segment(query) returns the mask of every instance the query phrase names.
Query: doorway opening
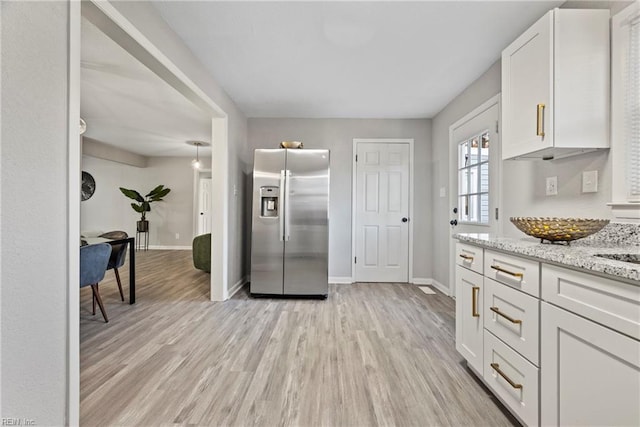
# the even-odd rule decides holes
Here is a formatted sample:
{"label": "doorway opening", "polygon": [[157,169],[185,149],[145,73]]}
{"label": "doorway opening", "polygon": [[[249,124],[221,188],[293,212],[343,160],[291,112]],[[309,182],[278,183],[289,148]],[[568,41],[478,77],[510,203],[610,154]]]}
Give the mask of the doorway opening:
{"label": "doorway opening", "polygon": [[[220,208],[211,212],[211,229],[217,236],[211,243],[211,275],[209,281],[209,293],[211,301],[221,301],[228,298],[227,250],[228,246],[228,118],[225,112],[192,81],[124,16],[111,3],[94,0],[85,2],[69,2],[70,17],[69,40],[69,151],[68,188],[69,194],[76,194],[81,186],[82,147],[78,127],[80,116],[81,20],[87,19],[132,56],[207,114],[210,118],[212,147],[211,160],[211,182],[219,191],[213,192],[211,202]],[[80,293],[78,272],[79,268],[79,245],[68,244],[68,257],[69,284],[68,293],[68,331],[67,424],[79,425],[80,379],[80,338],[79,321]],[[70,197],[68,210],[69,232],[69,242],[80,242],[80,198]],[[138,302],[144,296],[139,295]]]}

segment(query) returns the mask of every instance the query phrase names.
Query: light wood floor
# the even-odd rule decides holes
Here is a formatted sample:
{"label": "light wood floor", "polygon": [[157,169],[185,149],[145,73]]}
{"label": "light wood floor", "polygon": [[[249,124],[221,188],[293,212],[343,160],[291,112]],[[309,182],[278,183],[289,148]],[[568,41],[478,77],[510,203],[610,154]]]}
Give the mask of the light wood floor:
{"label": "light wood floor", "polygon": [[[361,426],[388,425],[512,425],[516,423],[466,368],[454,347],[454,302],[441,294],[427,295],[412,285],[396,284],[331,285],[328,300],[251,299],[245,289],[223,304],[208,301],[208,275],[192,268],[190,251],[151,251],[137,254],[137,305],[120,302],[112,271],[99,286],[111,322],[105,324],[99,314],[91,316],[91,289],[81,291],[81,425],[110,425],[158,426],[162,425]],[[128,284],[127,267],[122,270],[123,282]]]}

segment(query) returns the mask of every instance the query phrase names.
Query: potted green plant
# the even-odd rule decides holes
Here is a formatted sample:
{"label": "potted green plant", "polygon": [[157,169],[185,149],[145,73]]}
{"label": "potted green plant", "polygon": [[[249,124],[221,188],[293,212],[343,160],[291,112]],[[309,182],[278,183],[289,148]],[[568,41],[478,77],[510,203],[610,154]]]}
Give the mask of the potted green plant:
{"label": "potted green plant", "polygon": [[120,191],[127,197],[136,201],[138,203],[131,203],[132,208],[137,212],[141,214],[141,219],[137,223],[137,232],[149,232],[149,225],[146,219],[146,213],[151,211],[150,204],[153,202],[162,201],[163,199],[171,190],[170,188],[165,188],[163,184],[156,187],[143,197],[138,191],[119,187]]}

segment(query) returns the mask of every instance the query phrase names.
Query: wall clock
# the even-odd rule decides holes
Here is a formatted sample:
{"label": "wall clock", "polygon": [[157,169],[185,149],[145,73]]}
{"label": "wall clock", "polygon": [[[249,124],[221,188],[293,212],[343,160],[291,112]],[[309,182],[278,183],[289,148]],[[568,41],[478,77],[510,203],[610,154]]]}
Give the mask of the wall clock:
{"label": "wall clock", "polygon": [[81,201],[85,201],[92,197],[95,191],[96,184],[94,178],[88,172],[82,171]]}

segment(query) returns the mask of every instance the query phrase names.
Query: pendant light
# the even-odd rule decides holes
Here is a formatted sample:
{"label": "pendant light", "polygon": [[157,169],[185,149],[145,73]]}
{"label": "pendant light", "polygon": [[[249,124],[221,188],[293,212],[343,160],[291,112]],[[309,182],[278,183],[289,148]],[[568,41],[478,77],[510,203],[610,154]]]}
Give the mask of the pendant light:
{"label": "pendant light", "polygon": [[191,164],[193,168],[197,170],[201,169],[202,165],[199,159],[199,147],[204,146],[209,146],[209,143],[201,141],[188,141],[186,142],[188,145],[195,146],[196,148],[196,158],[192,160]]}

